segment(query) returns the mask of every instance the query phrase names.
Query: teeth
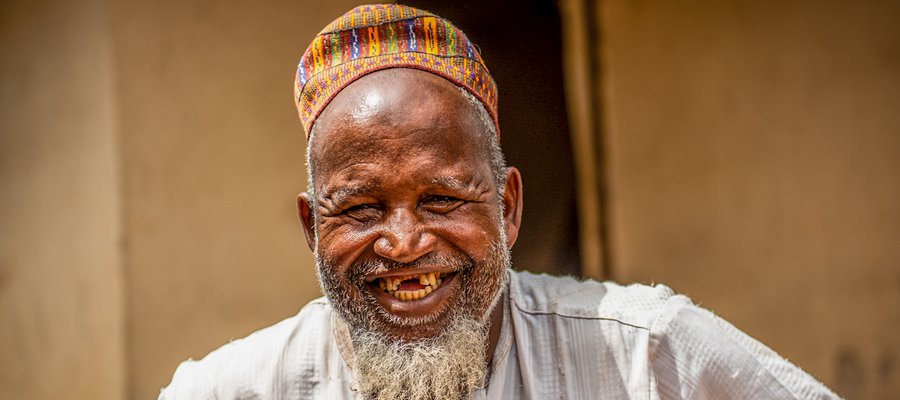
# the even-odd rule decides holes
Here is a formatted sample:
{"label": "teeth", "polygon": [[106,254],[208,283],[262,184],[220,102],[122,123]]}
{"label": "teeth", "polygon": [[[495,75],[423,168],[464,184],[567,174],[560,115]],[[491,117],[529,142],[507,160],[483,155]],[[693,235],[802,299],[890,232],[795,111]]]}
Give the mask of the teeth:
{"label": "teeth", "polygon": [[413,291],[396,291],[391,294],[396,298],[405,301],[409,301],[418,300],[424,297],[432,291],[429,286],[425,289],[421,289]]}
{"label": "teeth", "polygon": [[[387,292],[394,297],[403,301],[409,301],[418,300],[427,296],[442,284],[441,273],[431,273],[381,278],[378,284],[380,289]],[[416,290],[399,290],[400,286],[402,282],[411,279],[416,279],[425,288]]]}

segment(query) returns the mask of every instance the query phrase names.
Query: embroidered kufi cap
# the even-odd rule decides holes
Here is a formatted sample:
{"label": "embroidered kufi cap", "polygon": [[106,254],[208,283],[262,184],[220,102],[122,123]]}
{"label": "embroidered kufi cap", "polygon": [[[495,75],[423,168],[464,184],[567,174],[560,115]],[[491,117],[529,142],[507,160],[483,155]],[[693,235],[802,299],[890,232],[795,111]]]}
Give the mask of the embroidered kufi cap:
{"label": "embroidered kufi cap", "polygon": [[314,121],[335,95],[355,80],[369,73],[390,68],[414,68],[438,75],[469,91],[482,102],[491,116],[499,134],[497,110],[497,87],[482,59],[479,51],[463,32],[446,20],[432,13],[407,6],[391,4],[358,6],[332,22],[316,36],[303,55],[298,66],[294,87],[295,103],[308,140]]}

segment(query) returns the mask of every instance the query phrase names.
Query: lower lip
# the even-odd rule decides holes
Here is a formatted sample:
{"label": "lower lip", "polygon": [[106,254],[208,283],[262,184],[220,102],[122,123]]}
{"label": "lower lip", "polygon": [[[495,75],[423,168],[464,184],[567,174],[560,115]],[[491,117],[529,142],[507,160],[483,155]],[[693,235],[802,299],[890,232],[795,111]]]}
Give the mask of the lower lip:
{"label": "lower lip", "polygon": [[426,316],[442,311],[444,307],[458,291],[458,273],[453,273],[443,280],[441,285],[422,299],[409,301],[404,301],[396,298],[391,294],[384,291],[375,286],[369,285],[369,289],[373,292],[376,298],[383,307],[391,314],[405,318],[413,318]]}

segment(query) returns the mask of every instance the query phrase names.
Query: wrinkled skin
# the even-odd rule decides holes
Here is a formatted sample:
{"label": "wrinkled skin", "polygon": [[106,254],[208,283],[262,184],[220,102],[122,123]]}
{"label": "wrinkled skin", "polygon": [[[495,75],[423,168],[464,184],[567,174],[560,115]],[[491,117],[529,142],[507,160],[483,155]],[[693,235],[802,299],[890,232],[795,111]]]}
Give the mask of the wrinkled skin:
{"label": "wrinkled skin", "polygon": [[[308,243],[321,261],[320,279],[337,312],[355,329],[373,330],[403,340],[426,340],[439,334],[455,312],[475,317],[491,326],[488,355],[496,343],[502,312],[499,307],[491,308],[499,293],[506,266],[497,258],[515,243],[521,219],[522,185],[518,170],[509,167],[502,197],[492,176],[487,150],[478,140],[482,126],[474,111],[453,83],[434,75],[411,69],[389,69],[364,76],[341,91],[320,115],[310,147],[316,199],[315,210],[307,192],[298,196],[298,206]],[[435,271],[456,273],[422,301],[404,302],[380,294],[372,279],[405,271],[414,273]]]}

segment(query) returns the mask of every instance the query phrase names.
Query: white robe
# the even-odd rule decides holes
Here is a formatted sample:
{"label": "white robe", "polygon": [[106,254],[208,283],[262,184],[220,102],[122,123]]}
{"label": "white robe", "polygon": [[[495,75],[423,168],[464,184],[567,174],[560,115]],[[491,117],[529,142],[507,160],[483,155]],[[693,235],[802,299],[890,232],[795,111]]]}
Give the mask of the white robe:
{"label": "white robe", "polygon": [[[503,299],[504,319],[485,388],[473,392],[473,399],[838,399],[828,388],[759,342],[665,286],[621,285],[511,271],[507,295]],[[161,392],[159,400],[186,399],[270,399],[277,400],[354,398],[352,373],[340,351],[349,352],[345,335],[336,335],[333,310],[327,300],[321,297],[305,306],[298,315],[223,346],[198,361],[187,360],[178,367],[170,385]]]}

